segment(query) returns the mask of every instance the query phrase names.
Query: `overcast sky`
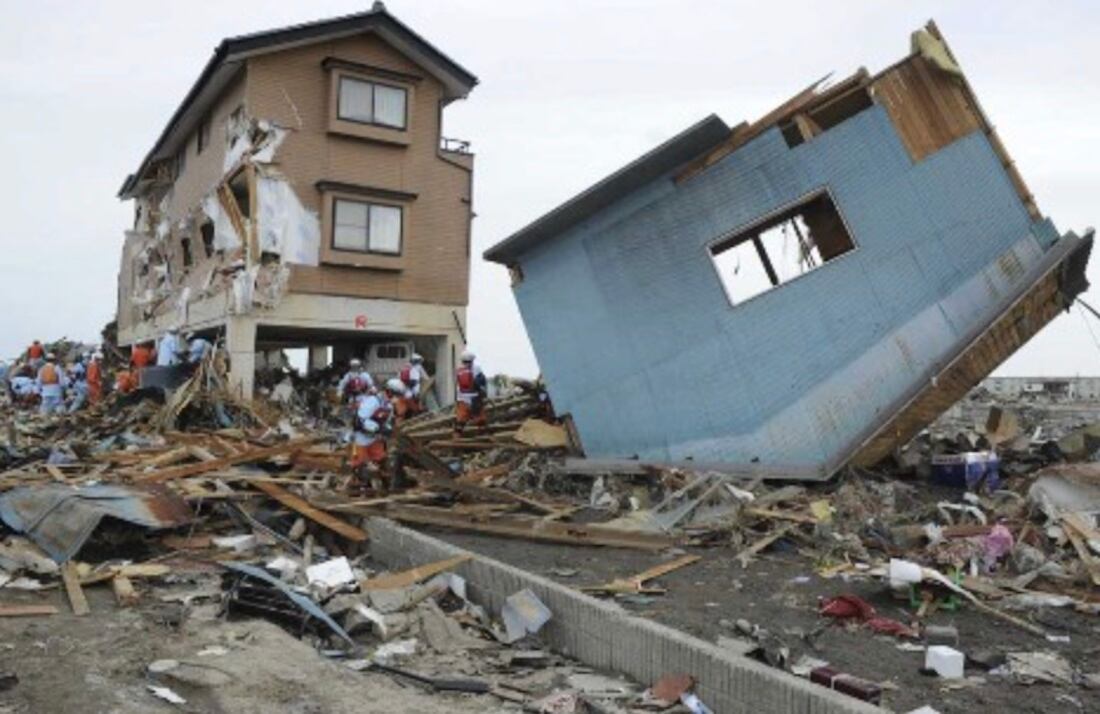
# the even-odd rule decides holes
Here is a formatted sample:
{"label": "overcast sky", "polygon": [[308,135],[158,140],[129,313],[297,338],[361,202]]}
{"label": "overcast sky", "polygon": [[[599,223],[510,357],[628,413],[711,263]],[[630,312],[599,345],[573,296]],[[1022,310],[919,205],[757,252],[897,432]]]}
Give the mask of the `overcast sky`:
{"label": "overcast sky", "polygon": [[[873,73],[906,54],[910,32],[935,17],[1039,202],[1061,230],[1082,230],[1100,220],[1095,198],[1100,174],[1100,65],[1092,55],[1100,24],[1100,2],[795,2],[682,2],[392,0],[388,9],[481,79],[469,99],[448,108],[444,134],[470,140],[476,153],[474,255],[708,113],[716,112],[729,124],[758,117],[828,70],[844,76],[863,64]],[[132,209],[114,198],[124,176],[134,170],[222,37],[368,9],[369,3],[338,0],[204,2],[2,2],[4,22],[0,26],[0,201],[5,228],[0,234],[0,355],[14,355],[34,338],[94,338],[114,313],[119,252]],[[488,371],[531,376],[538,371],[502,268],[476,258],[473,266],[469,337]],[[1002,374],[1100,374],[1100,323],[1076,308],[1049,326],[1000,370]],[[1100,259],[1094,259],[1089,278],[1100,285]],[[1084,296],[1100,308],[1100,287]]]}

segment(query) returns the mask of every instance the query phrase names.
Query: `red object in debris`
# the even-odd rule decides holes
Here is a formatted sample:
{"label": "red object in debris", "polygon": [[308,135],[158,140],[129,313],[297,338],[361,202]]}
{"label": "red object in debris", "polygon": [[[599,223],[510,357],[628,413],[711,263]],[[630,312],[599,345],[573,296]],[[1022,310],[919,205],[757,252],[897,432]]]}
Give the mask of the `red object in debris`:
{"label": "red object in debris", "polygon": [[881,700],[882,690],[879,685],[855,676],[843,673],[831,667],[825,666],[812,670],[810,674],[811,681],[864,701],[878,705]]}
{"label": "red object in debris", "polygon": [[650,693],[655,699],[665,702],[679,702],[682,695],[687,692],[691,691],[695,684],[695,678],[688,674],[667,674],[658,679],[650,688]]}
{"label": "red object in debris", "polygon": [[874,607],[858,596],[847,594],[821,600],[818,614],[842,620],[855,619],[863,623],[878,633],[891,635],[904,638],[914,638],[919,637],[917,631],[902,623],[892,619],[877,616]]}

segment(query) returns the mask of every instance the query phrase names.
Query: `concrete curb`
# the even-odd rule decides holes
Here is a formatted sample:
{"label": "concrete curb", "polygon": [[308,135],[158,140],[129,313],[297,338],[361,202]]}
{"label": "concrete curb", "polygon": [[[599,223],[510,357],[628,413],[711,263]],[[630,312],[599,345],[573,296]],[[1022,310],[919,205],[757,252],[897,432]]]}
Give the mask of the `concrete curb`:
{"label": "concrete curb", "polygon": [[528,587],[553,611],[553,618],[540,634],[551,648],[594,667],[622,672],[642,683],[649,683],[666,673],[688,672],[698,679],[697,694],[718,714],[867,714],[886,711],[746,658],[728,653],[712,644],[674,629],[627,613],[617,606],[573,590],[539,576],[465,550],[379,517],[367,520],[372,556],[395,570],[468,553],[476,557],[455,569],[466,579],[470,598],[497,614],[507,596]]}

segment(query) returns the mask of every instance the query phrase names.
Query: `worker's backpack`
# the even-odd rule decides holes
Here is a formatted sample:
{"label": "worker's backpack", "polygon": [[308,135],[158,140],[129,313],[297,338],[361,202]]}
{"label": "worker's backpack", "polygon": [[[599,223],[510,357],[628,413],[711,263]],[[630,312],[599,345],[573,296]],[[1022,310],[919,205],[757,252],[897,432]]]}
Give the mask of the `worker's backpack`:
{"label": "worker's backpack", "polygon": [[461,392],[468,393],[476,391],[474,371],[468,367],[463,367],[458,370],[456,375],[458,387]]}
{"label": "worker's backpack", "polygon": [[345,386],[345,396],[350,397],[364,393],[367,389],[367,382],[361,378],[357,376],[349,380]]}
{"label": "worker's backpack", "polygon": [[39,376],[41,383],[45,385],[51,385],[58,384],[60,380],[57,369],[53,364],[48,363],[43,366]]}
{"label": "worker's backpack", "polygon": [[412,365],[405,365],[401,370],[399,376],[400,380],[405,384],[409,386],[413,386],[412,373]]}

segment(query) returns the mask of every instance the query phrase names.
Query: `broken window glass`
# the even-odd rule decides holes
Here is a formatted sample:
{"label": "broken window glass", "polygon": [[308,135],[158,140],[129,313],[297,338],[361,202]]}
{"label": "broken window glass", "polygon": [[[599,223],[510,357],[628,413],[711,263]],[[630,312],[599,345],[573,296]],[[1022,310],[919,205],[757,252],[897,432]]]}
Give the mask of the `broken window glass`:
{"label": "broken window glass", "polygon": [[719,278],[731,302],[737,305],[813,270],[853,249],[855,245],[829,193],[822,190],[801,202],[712,245],[710,249]]}

